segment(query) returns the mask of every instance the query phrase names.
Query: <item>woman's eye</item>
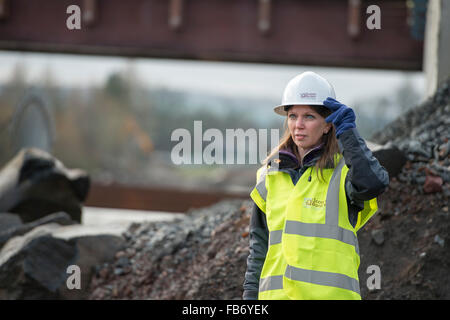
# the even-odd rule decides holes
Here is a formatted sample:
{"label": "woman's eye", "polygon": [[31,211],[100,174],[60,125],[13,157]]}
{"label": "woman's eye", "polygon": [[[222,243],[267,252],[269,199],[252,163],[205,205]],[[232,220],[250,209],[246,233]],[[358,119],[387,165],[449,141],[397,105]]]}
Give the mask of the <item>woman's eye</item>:
{"label": "woman's eye", "polygon": [[314,119],[316,118],[312,115],[306,115],[305,117],[308,119]]}
{"label": "woman's eye", "polygon": [[290,114],[289,117],[289,119],[294,119],[297,117],[293,114]]}

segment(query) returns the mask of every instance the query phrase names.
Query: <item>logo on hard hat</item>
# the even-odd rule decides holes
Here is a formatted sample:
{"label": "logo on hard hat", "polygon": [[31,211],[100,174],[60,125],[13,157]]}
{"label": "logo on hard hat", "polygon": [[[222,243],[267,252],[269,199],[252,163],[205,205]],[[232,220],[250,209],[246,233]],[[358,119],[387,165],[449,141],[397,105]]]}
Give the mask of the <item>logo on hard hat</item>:
{"label": "logo on hard hat", "polygon": [[316,97],[316,93],[301,93],[301,98],[308,98],[315,99]]}

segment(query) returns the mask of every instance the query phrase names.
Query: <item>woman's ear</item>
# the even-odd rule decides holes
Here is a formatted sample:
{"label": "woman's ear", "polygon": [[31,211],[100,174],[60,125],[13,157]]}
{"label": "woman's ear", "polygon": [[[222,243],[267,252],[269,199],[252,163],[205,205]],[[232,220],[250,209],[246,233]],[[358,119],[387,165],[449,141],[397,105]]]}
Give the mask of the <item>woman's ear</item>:
{"label": "woman's ear", "polygon": [[328,134],[331,129],[332,124],[331,123],[327,123],[324,129],[323,135],[324,134]]}

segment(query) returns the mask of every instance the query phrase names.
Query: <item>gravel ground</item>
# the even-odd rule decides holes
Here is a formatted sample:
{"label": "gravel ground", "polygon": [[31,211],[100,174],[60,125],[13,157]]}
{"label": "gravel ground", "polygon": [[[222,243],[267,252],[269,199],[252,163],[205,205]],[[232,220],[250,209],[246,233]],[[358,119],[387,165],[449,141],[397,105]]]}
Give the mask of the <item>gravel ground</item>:
{"label": "gravel ground", "polygon": [[124,235],[127,239],[127,250],[116,253],[116,262],[100,267],[92,283],[93,292],[90,299],[239,299],[242,294],[242,286],[248,252],[248,230],[250,215],[250,202],[234,201],[225,201],[204,209],[188,212],[184,218],[169,222],[133,224]]}

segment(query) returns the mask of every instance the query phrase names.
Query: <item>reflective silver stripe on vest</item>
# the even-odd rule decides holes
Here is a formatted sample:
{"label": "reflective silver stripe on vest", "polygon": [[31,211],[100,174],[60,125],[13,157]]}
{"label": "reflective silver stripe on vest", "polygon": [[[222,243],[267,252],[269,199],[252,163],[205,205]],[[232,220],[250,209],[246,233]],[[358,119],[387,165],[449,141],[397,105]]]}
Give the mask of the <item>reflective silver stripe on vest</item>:
{"label": "reflective silver stripe on vest", "polygon": [[283,278],[282,274],[277,276],[272,276],[266,277],[261,279],[259,285],[259,292],[261,292],[270,290],[274,290],[283,289]]}
{"label": "reflective silver stripe on vest", "polygon": [[310,270],[302,269],[298,268],[288,265],[284,276],[292,280],[305,282],[314,284],[321,285],[336,287],[353,291],[360,294],[359,282],[355,279],[343,274],[329,272]]}
{"label": "reflective silver stripe on vest", "polygon": [[338,226],[339,214],[339,197],[340,185],[342,169],[345,163],[343,156],[334,170],[328,187],[326,201],[326,220],[325,224],[330,225]]}
{"label": "reflective silver stripe on vest", "polygon": [[355,251],[359,256],[359,248],[358,241],[355,235],[352,231],[336,226],[324,224],[310,223],[303,223],[303,222],[287,220],[284,231],[287,234],[292,234],[309,237],[316,237],[332,239],[338,240],[350,245],[355,246]]}
{"label": "reflective silver stripe on vest", "polygon": [[266,200],[267,194],[267,190],[265,184],[265,179],[262,179],[256,186],[256,188],[259,194],[263,199],[265,202]]}
{"label": "reflective silver stripe on vest", "polygon": [[282,239],[282,236],[283,230],[274,230],[276,231],[271,231],[269,235],[269,245],[273,245],[276,244],[281,243]]}
{"label": "reflective silver stripe on vest", "polygon": [[264,201],[266,201],[267,195],[267,189],[265,185],[265,177],[267,173],[267,168],[264,168],[260,174],[259,181],[256,186],[256,188],[261,197],[262,197]]}

